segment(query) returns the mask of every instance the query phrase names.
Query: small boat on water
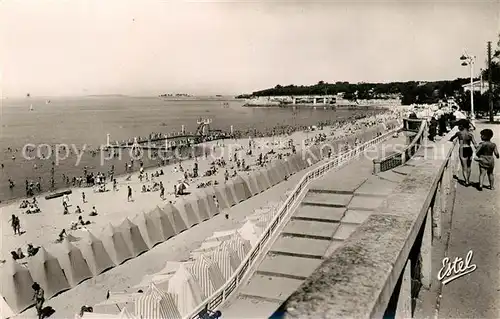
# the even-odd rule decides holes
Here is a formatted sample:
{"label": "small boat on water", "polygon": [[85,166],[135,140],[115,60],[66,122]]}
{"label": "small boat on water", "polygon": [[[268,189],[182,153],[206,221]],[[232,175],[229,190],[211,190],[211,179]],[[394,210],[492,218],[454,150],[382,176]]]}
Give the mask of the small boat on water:
{"label": "small boat on water", "polygon": [[46,104],[48,104],[52,102],[50,100],[46,100]]}
{"label": "small boat on water", "polygon": [[34,110],[33,107],[32,103],[31,105],[30,103],[30,109],[28,110],[33,111]]}

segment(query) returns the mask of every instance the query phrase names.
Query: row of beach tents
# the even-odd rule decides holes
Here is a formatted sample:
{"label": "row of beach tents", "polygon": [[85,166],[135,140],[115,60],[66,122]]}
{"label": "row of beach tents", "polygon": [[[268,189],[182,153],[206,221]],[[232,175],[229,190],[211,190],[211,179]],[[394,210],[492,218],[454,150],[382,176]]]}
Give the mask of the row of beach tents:
{"label": "row of beach tents", "polygon": [[[208,189],[201,190],[196,194],[188,195],[186,199],[182,198],[174,205],[170,203],[146,213],[141,213],[131,220],[127,218],[118,226],[109,224],[98,238],[89,232],[84,240],[76,247],[67,238],[63,243],[63,250],[57,257],[42,247],[39,252],[28,261],[28,267],[23,266],[12,260],[2,267],[1,295],[13,313],[19,313],[33,305],[33,292],[31,286],[36,280],[45,291],[45,297],[49,299],[87,280],[142,254],[157,245],[180,233],[261,192],[281,182],[297,172],[319,161],[327,155],[323,146],[313,145],[308,150],[300,151],[284,160],[277,160],[262,169],[242,174],[224,184]],[[355,139],[367,141],[392,128],[398,126],[397,122],[377,125],[353,136],[326,142],[334,150],[339,150],[341,145],[347,143],[353,147]]]}
{"label": "row of beach tents", "polygon": [[227,282],[236,271],[252,248],[256,246],[261,235],[274,216],[278,208],[278,203],[272,203],[268,207],[258,210],[247,219],[241,228],[214,233],[203,242],[199,248],[191,252],[191,258],[184,262],[175,262],[167,261],[165,267],[156,274],[145,276],[141,282],[132,288],[145,293],[116,293],[110,294],[110,298],[94,306],[94,313],[84,314],[83,319],[109,317],[118,318],[182,319],[188,315],[206,299],[212,295]]}

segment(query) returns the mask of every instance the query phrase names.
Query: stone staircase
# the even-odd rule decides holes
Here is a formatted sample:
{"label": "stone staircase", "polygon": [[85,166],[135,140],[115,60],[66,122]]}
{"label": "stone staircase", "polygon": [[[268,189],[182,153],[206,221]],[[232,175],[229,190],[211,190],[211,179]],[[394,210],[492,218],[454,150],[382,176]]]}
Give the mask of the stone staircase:
{"label": "stone staircase", "polygon": [[308,192],[248,283],[240,289],[238,296],[223,313],[226,318],[235,318],[244,314],[251,317],[266,318],[276,310],[282,302],[286,300],[318,266],[336,250],[382,203],[385,199],[413,168],[405,165],[373,176],[373,163],[368,159],[360,158],[337,171],[329,173],[311,185]]}

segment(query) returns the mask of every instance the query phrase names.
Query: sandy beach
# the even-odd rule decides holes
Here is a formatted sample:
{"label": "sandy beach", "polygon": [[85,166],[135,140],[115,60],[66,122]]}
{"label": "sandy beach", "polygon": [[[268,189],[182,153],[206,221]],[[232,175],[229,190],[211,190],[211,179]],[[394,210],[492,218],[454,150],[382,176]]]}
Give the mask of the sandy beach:
{"label": "sandy beach", "polygon": [[[94,193],[91,188],[73,188],[70,197],[70,214],[63,215],[62,198],[46,200],[41,196],[36,197],[42,213],[26,215],[20,212],[25,210],[19,208],[20,201],[13,202],[1,208],[2,228],[1,259],[11,258],[10,251],[21,247],[25,253],[27,243],[32,243],[36,246],[43,246],[51,253],[57,256],[62,245],[53,243],[63,227],[78,240],[86,235],[86,230],[69,231],[71,222],[76,221],[78,216],[74,212],[78,204],[83,211],[83,218],[92,222],[87,228],[97,237],[109,223],[117,225],[127,218],[132,219],[138,214],[149,211],[158,205],[171,201],[175,204],[176,198],[173,193],[175,183],[184,178],[183,173],[174,169],[177,164],[161,167],[165,175],[155,178],[156,182],[162,181],[165,188],[165,198],[161,200],[159,192],[140,193],[143,184],[139,180],[137,171],[128,181],[125,176],[118,178],[118,190],[104,193]],[[106,290],[123,291],[138,283],[144,275],[150,274],[161,269],[167,260],[180,261],[187,258],[191,250],[196,249],[203,240],[214,232],[240,227],[245,218],[256,209],[264,207],[271,203],[280,204],[286,197],[286,192],[292,189],[307,169],[294,175],[287,181],[279,184],[267,191],[237,205],[228,210],[229,219],[224,219],[224,213],[200,224],[152,249],[145,254],[92,279],[47,302],[57,311],[56,317],[70,318],[84,304],[92,305],[105,299]],[[387,119],[394,118],[393,114],[373,118],[366,118],[339,128],[326,127],[312,132],[296,132],[289,136],[271,137],[254,139],[256,147],[251,156],[245,153],[249,143],[249,139],[231,140],[212,142],[217,154],[225,159],[227,166],[219,169],[216,175],[209,177],[199,177],[188,181],[190,185],[188,191],[195,194],[201,190],[195,188],[199,183],[216,180],[220,183],[224,183],[224,173],[226,169],[232,174],[237,166],[231,159],[237,146],[242,146],[244,150],[239,150],[236,155],[255,170],[258,154],[274,150],[274,154],[269,156],[268,161],[278,158],[278,154],[290,154],[291,150],[287,145],[287,141],[291,139],[296,148],[300,150],[304,142],[309,142],[321,133],[330,138],[339,138]],[[21,219],[21,229],[26,232],[20,236],[14,235],[8,220],[13,213]],[[201,176],[209,167],[213,159],[197,158]],[[182,162],[183,169],[192,171],[195,159]],[[127,185],[133,188],[133,201],[127,202]],[[88,216],[94,205],[99,215],[92,217]],[[34,311],[30,310],[21,316],[34,317]],[[161,168],[155,168],[146,171],[149,175]],[[82,190],[86,195],[86,203],[82,203]],[[107,188],[112,190],[112,184],[108,183]],[[73,243],[78,246],[78,241]]]}

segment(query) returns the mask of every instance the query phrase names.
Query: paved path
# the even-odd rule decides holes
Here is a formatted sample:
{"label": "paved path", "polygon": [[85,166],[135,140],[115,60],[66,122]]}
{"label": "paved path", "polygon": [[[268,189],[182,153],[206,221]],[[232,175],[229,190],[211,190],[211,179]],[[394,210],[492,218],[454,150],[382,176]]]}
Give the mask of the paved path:
{"label": "paved path", "polygon": [[[500,189],[498,184],[500,178],[499,161],[495,172],[497,187],[495,191],[484,189],[481,193],[473,187],[465,187],[458,184],[452,219],[449,245],[446,254],[451,259],[458,257],[465,258],[469,250],[473,251],[472,263],[477,265],[477,269],[473,272],[447,284],[442,289],[442,296],[439,311],[439,318],[500,318]],[[500,142],[500,125],[481,124],[477,125],[476,138],[479,142],[479,130],[490,127],[494,132],[494,140],[499,146]],[[471,182],[478,182],[478,166],[473,162]],[[458,176],[462,180],[461,171]]]}
{"label": "paved path", "polygon": [[378,176],[372,175],[373,167],[372,159],[384,149],[389,152],[394,145],[405,143],[405,136],[395,139],[391,139],[378,146],[376,151],[361,157],[338,170],[330,172],[320,179],[312,183],[308,192],[286,226],[246,285],[241,286],[235,297],[222,309],[224,318],[267,318],[286,300],[321,263],[323,259],[331,255],[350,235],[382,202],[406,175],[404,167],[397,172],[387,172]]}

